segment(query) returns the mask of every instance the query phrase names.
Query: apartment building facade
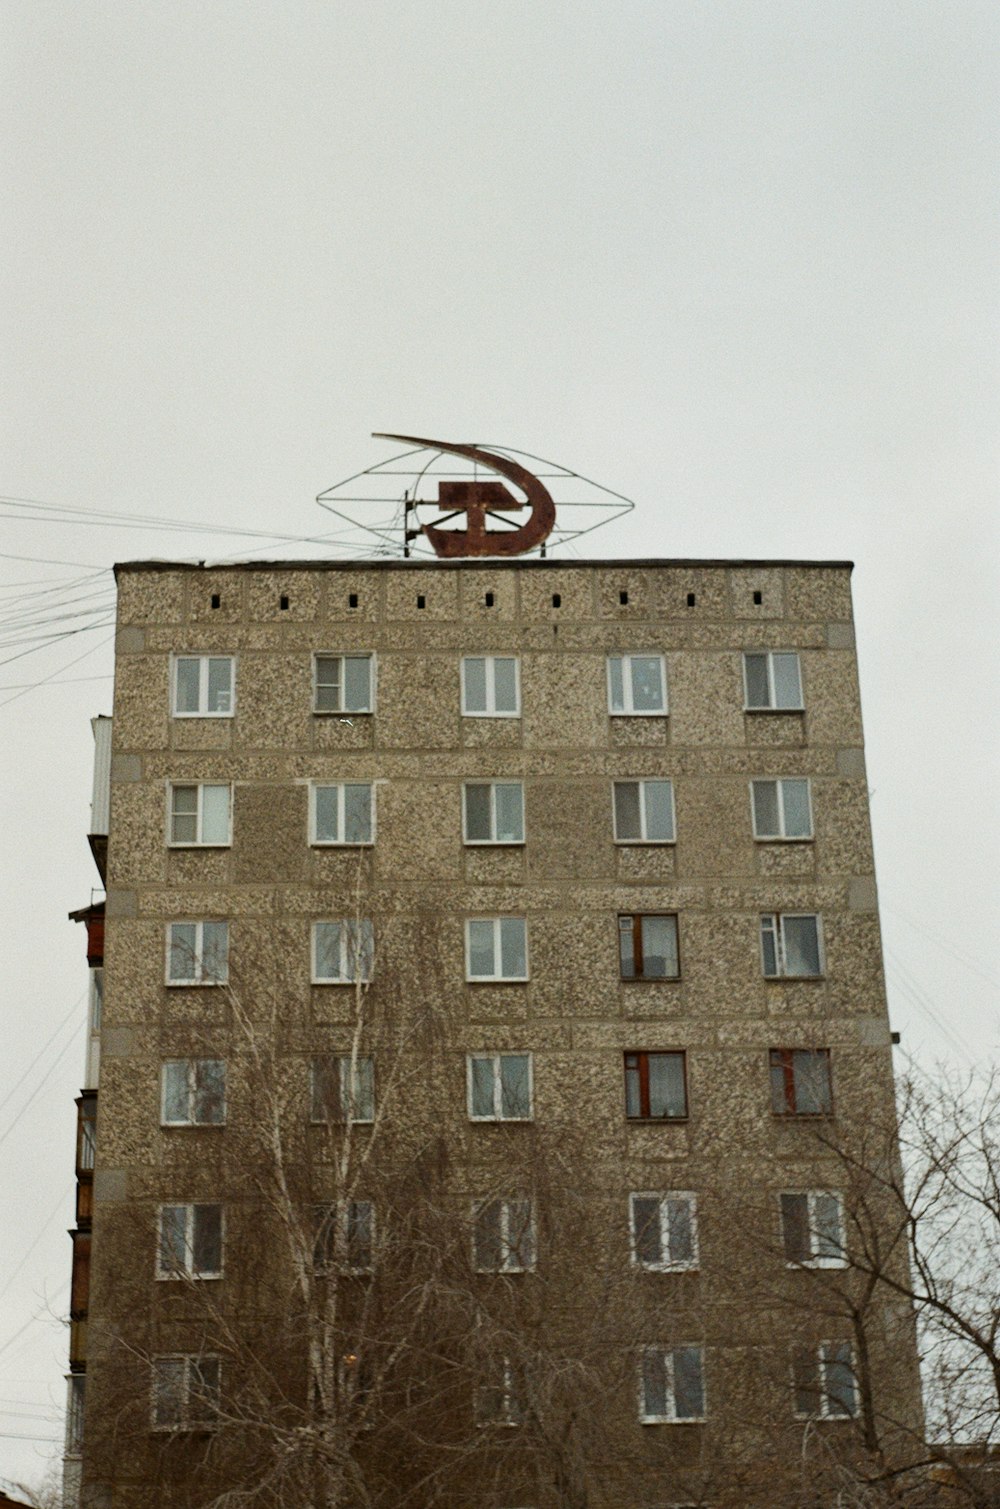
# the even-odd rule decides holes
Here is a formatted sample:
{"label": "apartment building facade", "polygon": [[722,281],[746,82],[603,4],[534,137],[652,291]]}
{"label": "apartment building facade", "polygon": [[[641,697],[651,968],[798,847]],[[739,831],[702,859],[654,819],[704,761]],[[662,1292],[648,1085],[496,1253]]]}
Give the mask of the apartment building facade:
{"label": "apartment building facade", "polygon": [[120,566],[87,1342],[81,1502],[87,1506],[210,1505],[238,1487],[262,1504],[556,1506],[799,1505],[805,1476],[905,1460],[921,1430],[913,1318],[870,1270],[873,1241],[886,1277],[906,1258],[894,1210],[873,1209],[858,1176],[874,1145],[892,1157],[892,1078],[847,563],[530,560]]}

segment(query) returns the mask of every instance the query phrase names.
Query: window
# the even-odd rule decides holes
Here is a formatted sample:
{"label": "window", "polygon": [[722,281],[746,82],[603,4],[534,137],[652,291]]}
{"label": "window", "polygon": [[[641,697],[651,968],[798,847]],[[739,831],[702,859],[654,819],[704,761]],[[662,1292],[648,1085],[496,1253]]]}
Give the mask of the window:
{"label": "window", "polygon": [[745,707],[749,710],[801,710],[803,706],[798,652],[765,652],[761,653],[744,653],[743,660],[745,695]]}
{"label": "window", "polygon": [[354,1057],[352,1074],[352,1054],[318,1056],[312,1059],[312,1093],[311,1120],[315,1123],[345,1122],[370,1123],[374,1120],[374,1059],[369,1056]]}
{"label": "window", "polygon": [[680,1271],[698,1268],[695,1194],[673,1193],[631,1193],[630,1198],[630,1225],[632,1260],[637,1266],[654,1271]]}
{"label": "window", "polygon": [[796,840],[811,839],[813,835],[809,779],[795,779],[751,781],[753,833],[757,840]]}
{"label": "window", "polygon": [[832,1110],[832,1101],[829,1050],[771,1049],[770,1054],[771,1107],[774,1114],[784,1116],[806,1116],[829,1115]]}
{"label": "window", "polygon": [[230,717],[234,709],[234,662],[231,656],[176,656],[173,661],[173,714],[179,717]]}
{"label": "window", "polygon": [[68,1388],[67,1401],[65,1451],[68,1456],[80,1456],[82,1449],[85,1405],[86,1374],[71,1374],[67,1379]]}
{"label": "window", "polygon": [[677,916],[672,914],[658,915],[647,914],[618,916],[621,977],[627,980],[677,978],[679,973]]}
{"label": "window", "polygon": [[477,1425],[515,1427],[523,1421],[524,1409],[521,1385],[513,1362],[508,1358],[498,1358],[491,1364],[490,1371],[493,1376],[489,1383],[477,1387],[475,1397],[475,1416]]}
{"label": "window", "polygon": [[314,659],[314,710],[319,713],[370,713],[373,709],[373,658],[371,654],[349,655],[315,654]]}
{"label": "window", "polygon": [[609,710],[610,714],[642,716],[661,715],[667,712],[665,667],[663,656],[652,654],[629,654],[608,657],[607,668]]}
{"label": "window", "polygon": [[826,1191],[782,1192],[780,1198],[783,1249],[788,1266],[816,1267],[845,1267],[847,1262],[842,1201],[839,1194]]}
{"label": "window", "polygon": [[463,657],[461,664],[461,708],[463,716],[498,717],[516,717],[520,715],[519,665],[517,658],[508,656]]}
{"label": "window", "polygon": [[473,1207],[473,1248],[474,1266],[477,1272],[495,1272],[514,1273],[530,1271],[535,1267],[535,1241],[532,1203],[530,1199],[492,1199]]}
{"label": "window", "polygon": [[532,1120],[532,1062],[530,1054],[511,1053],[471,1054],[467,1060],[469,1116],[473,1120]]}
{"label": "window", "polygon": [[170,786],[169,827],[169,843],[173,846],[228,846],[231,842],[231,787],[227,784],[203,784],[175,784]]}
{"label": "window", "polygon": [[695,1421],[705,1419],[702,1347],[698,1346],[681,1346],[672,1348],[650,1347],[642,1350],[640,1365],[640,1419],[643,1424]]}
{"label": "window", "polygon": [[199,1279],[220,1277],[222,1272],[222,1207],[218,1204],[173,1204],[160,1206],[157,1269],[157,1278],[164,1279],[183,1277]]}
{"label": "window", "polygon": [[675,824],[673,786],[670,780],[634,780],[613,782],[613,812],[614,838],[617,843],[672,843],[675,839]]}
{"label": "window", "polygon": [[374,791],[371,783],[357,782],[315,783],[311,788],[311,843],[318,845],[371,845],[374,839]]}
{"label": "window", "polygon": [[470,981],[526,980],[528,976],[526,919],[517,917],[471,919],[466,922],[466,978]]}
{"label": "window", "polygon": [[520,844],[524,842],[524,807],[523,786],[521,782],[499,782],[467,783],[463,788],[463,808],[464,840],[466,844]]}
{"label": "window", "polygon": [[802,1418],[852,1418],[858,1412],[857,1382],[851,1344],[843,1341],[822,1341],[815,1348],[801,1347],[794,1349],[793,1364],[795,1414]]}
{"label": "window", "polygon": [[225,1094],[226,1084],[226,1067],[224,1061],[211,1059],[180,1059],[164,1061],[161,1072],[161,1124],[171,1126],[222,1125],[226,1118]]}
{"label": "window", "polygon": [[167,985],[213,985],[226,983],[228,979],[228,923],[224,921],[192,921],[167,924]]}
{"label": "window", "polygon": [[373,967],[374,945],[372,922],[366,918],[353,920],[322,921],[313,923],[313,983],[356,984],[370,981]]}
{"label": "window", "polygon": [[157,1429],[178,1429],[210,1425],[216,1416],[220,1400],[220,1360],[216,1357],[187,1355],[154,1358],[152,1362],[152,1424]]}
{"label": "window", "polygon": [[373,1271],[374,1235],[374,1204],[367,1200],[352,1200],[314,1207],[315,1224],[314,1265],[318,1271],[334,1268],[344,1273],[363,1274]]}
{"label": "window", "polygon": [[766,977],[817,977],[823,973],[820,918],[814,914],[766,914],[761,917],[761,941],[763,972]]}
{"label": "window", "polygon": [[686,1118],[688,1113],[687,1101],[685,1053],[681,1051],[664,1052],[629,1052],[624,1055],[625,1068],[626,1114],[628,1118],[665,1120]]}

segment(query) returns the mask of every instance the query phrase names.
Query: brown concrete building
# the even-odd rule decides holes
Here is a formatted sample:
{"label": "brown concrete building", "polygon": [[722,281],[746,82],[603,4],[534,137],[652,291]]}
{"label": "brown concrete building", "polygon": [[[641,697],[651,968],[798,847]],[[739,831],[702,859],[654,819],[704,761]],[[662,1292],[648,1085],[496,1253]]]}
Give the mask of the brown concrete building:
{"label": "brown concrete building", "polygon": [[82,1500],[91,1509],[214,1504],[225,1488],[253,1488],[239,1503],[658,1509],[687,1504],[780,1506],[831,1502],[822,1485],[850,1467],[870,1476],[918,1451],[921,1411],[912,1318],[881,1280],[907,1259],[895,1211],[870,1204],[862,1171],[874,1137],[892,1155],[893,1089],[847,563],[539,560],[248,564],[213,569],[158,562],[121,565],[113,733]]}

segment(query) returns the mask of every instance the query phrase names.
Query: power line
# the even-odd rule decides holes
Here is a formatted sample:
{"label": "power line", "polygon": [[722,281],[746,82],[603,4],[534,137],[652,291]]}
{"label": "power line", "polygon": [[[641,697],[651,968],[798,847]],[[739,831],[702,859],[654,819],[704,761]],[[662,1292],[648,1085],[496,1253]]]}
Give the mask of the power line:
{"label": "power line", "polygon": [[0,1146],[4,1142],[16,1126],[67,1053],[74,1044],[84,1025],[81,1021],[58,1055],[7,1128],[0,1136]]}
{"label": "power line", "polygon": [[0,1103],[0,1111],[3,1110],[51,1044],[77,1011],[89,991],[84,989],[46,1041],[38,1051],[35,1057],[27,1067],[18,1080]]}

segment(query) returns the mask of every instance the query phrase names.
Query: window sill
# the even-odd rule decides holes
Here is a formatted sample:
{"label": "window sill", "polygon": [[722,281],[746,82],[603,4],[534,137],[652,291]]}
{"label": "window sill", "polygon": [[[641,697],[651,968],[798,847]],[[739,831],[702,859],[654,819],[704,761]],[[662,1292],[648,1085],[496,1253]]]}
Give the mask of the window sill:
{"label": "window sill", "polygon": [[747,706],[745,705],[743,709],[744,713],[772,715],[777,714],[791,714],[800,715],[804,714],[805,710],[804,706],[798,707],[767,707]]}
{"label": "window sill", "polygon": [[706,1423],[706,1416],[689,1418],[659,1417],[640,1417],[640,1424],[647,1427],[652,1426],[680,1426],[701,1425]]}
{"label": "window sill", "polygon": [[631,1125],[659,1126],[664,1125],[687,1125],[690,1120],[689,1115],[683,1116],[650,1116],[646,1117],[640,1116],[626,1116],[626,1124]]}
{"label": "window sill", "polygon": [[181,1122],[173,1123],[161,1121],[160,1126],[161,1130],[181,1131],[196,1130],[223,1130],[226,1122],[211,1122],[207,1123],[187,1122]]}
{"label": "window sill", "polygon": [[518,721],[522,716],[521,712],[470,712],[462,711],[461,718],[496,721]]}
{"label": "window sill", "polygon": [[208,989],[228,986],[228,979],[213,979],[211,980],[168,980],[164,982],[167,989]]}
{"label": "window sill", "polygon": [[526,976],[519,977],[466,977],[466,984],[473,985],[499,985],[522,984],[530,983],[530,977]]}
{"label": "window sill", "polygon": [[176,719],[185,721],[196,720],[208,720],[231,719],[235,714],[234,710],[227,712],[180,712],[174,711],[171,716]]}
{"label": "window sill", "polygon": [[324,850],[353,850],[375,848],[375,839],[354,842],[348,841],[341,842],[337,841],[329,841],[313,839],[310,843],[310,848]]}
{"label": "window sill", "polygon": [[822,974],[794,974],[768,975],[763,976],[764,981],[769,984],[787,984],[824,982],[826,975]]}
{"label": "window sill", "polygon": [[351,718],[365,718],[373,716],[373,709],[356,710],[350,709],[339,710],[331,709],[322,709],[313,707],[312,712],[315,717],[331,717],[344,719]]}
{"label": "window sill", "polygon": [[616,848],[676,848],[676,838],[664,839],[616,839],[614,841]]}
{"label": "window sill", "polygon": [[463,839],[463,847],[478,849],[493,849],[500,848],[505,849],[526,847],[525,840],[494,840],[490,839],[482,840]]}
{"label": "window sill", "polygon": [[630,711],[609,709],[608,713],[609,719],[656,718],[665,719],[669,717],[669,708],[655,710],[638,710]]}
{"label": "window sill", "polygon": [[180,852],[205,850],[214,851],[232,849],[232,839],[226,841],[214,843],[180,842],[167,842],[167,850]]}
{"label": "window sill", "polygon": [[781,845],[798,845],[803,846],[812,844],[815,840],[813,834],[800,836],[766,835],[760,835],[754,834],[754,844]]}
{"label": "window sill", "polygon": [[679,974],[674,975],[664,975],[620,976],[620,982],[629,985],[635,984],[646,985],[673,984],[680,983],[682,978]]}

